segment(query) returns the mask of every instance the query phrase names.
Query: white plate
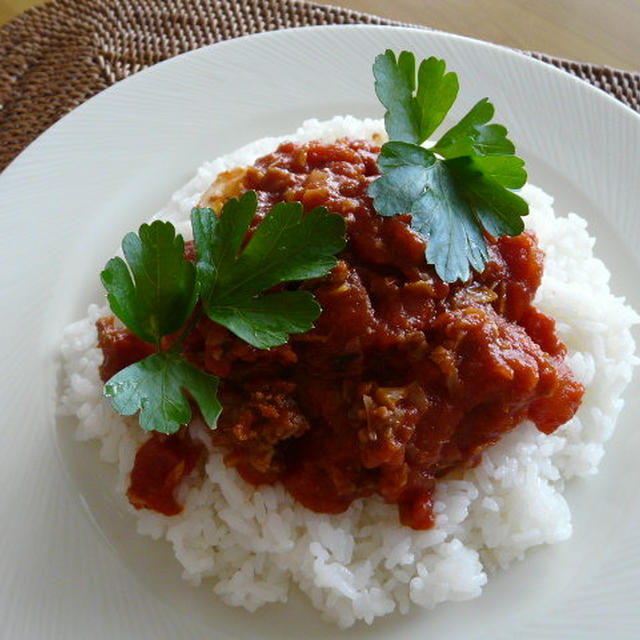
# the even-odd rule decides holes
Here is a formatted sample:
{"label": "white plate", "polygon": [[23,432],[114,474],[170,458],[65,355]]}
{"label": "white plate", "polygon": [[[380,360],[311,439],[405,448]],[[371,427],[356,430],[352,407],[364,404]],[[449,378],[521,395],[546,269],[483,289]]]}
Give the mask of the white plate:
{"label": "white plate", "polygon": [[[126,232],[151,215],[203,160],[215,157],[257,138],[293,131],[303,119],[344,113],[380,117],[383,112],[374,95],[370,68],[375,55],[388,47],[444,57],[461,78],[460,111],[488,94],[528,163],[531,180],[556,196],[558,213],[574,209],[587,218],[598,237],[597,252],[612,268],[614,289],[640,309],[639,287],[640,117],[602,93],[546,65],[498,47],[458,37],[414,29],[349,26],[282,31],[229,41],[169,60],[116,85],[75,110],[33,143],[0,177],[2,342],[0,460],[0,636],[11,638],[329,638],[339,635],[336,628],[323,622],[301,599],[250,615],[211,600],[207,592],[182,584],[164,545],[136,537],[132,522],[113,505],[107,471],[92,446],[74,444],[67,425],[55,422],[55,351],[64,326],[84,313],[87,303],[101,295],[96,275]],[[632,638],[640,628],[640,563],[639,432],[632,421],[640,410],[638,382],[626,394],[628,403],[598,477],[572,484],[568,493],[574,516],[574,536],[570,542],[534,553],[522,564],[492,580],[481,599],[383,620],[371,628],[359,625],[339,637],[412,639],[419,638]]]}

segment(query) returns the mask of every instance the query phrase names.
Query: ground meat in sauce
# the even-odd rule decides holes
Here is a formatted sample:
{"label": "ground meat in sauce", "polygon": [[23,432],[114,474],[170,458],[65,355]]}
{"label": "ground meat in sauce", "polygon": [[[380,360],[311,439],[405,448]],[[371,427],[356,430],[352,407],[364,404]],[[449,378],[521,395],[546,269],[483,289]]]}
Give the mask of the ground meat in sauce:
{"label": "ground meat in sauce", "polygon": [[[211,432],[212,441],[226,452],[225,463],[236,468],[246,481],[255,485],[281,482],[296,499],[311,510],[323,513],[342,513],[355,498],[377,494],[398,506],[401,523],[419,530],[433,526],[432,496],[437,479],[452,471],[477,465],[483,450],[527,417],[548,434],[574,415],[584,390],[564,363],[565,347],[556,337],[554,322],[531,305],[542,276],[542,254],[532,233],[490,241],[491,262],[466,284],[444,284],[424,261],[425,242],[410,229],[408,215],[384,218],[376,214],[366,193],[368,185],[377,175],[377,145],[364,141],[343,140],[332,144],[313,142],[304,145],[286,143],[248,169],[229,172],[206,196],[207,204],[218,204],[251,188],[258,192],[259,212],[254,225],[276,201],[301,201],[307,210],[320,205],[345,216],[349,244],[329,276],[301,285],[313,292],[324,309],[312,332],[292,337],[286,345],[266,351],[257,350],[204,317],[183,347],[187,358],[221,378],[219,396],[224,407],[217,430]],[[186,428],[174,436],[155,435],[137,454],[129,495],[134,506],[175,513],[173,490],[182,477],[194,468],[194,446]],[[100,344],[106,356],[101,372],[104,380],[134,359],[146,356],[148,347],[107,319],[99,323]],[[166,471],[158,472],[153,458],[157,456]]]}

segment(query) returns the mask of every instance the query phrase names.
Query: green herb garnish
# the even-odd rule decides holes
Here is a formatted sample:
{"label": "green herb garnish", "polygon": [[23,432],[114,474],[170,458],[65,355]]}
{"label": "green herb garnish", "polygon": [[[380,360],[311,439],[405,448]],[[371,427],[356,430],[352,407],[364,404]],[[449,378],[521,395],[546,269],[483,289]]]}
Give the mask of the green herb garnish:
{"label": "green herb garnish", "polygon": [[112,406],[122,415],[133,415],[139,411],[139,424],[145,431],[157,431],[168,434],[178,431],[181,425],[189,424],[192,416],[191,406],[184,392],[185,388],[198,405],[205,420],[210,427],[214,428],[222,408],[217,398],[218,378],[203,371],[187,361],[178,353],[169,351],[156,353],[127,367],[116,374],[105,384],[104,391],[105,396],[111,399]]}
{"label": "green herb garnish", "polygon": [[259,225],[245,249],[239,254],[243,239],[255,214],[257,203],[255,192],[250,191],[240,199],[227,202],[218,221],[211,209],[193,209],[192,223],[198,256],[198,279],[201,284],[201,299],[207,315],[253,346],[264,349],[287,342],[289,334],[305,332],[311,328],[321,309],[311,293],[303,290],[281,291],[259,295],[280,283],[321,277],[336,265],[335,254],[344,247],[345,222],[339,214],[328,214],[324,207],[314,209],[303,217],[303,206],[297,202],[277,203]]}
{"label": "green herb garnish", "polygon": [[[340,215],[328,213],[325,208],[317,208],[305,215],[299,203],[279,203],[266,216],[243,248],[249,228],[258,208],[255,192],[247,192],[243,197],[226,202],[218,219],[213,209],[193,209],[191,219],[198,258],[196,266],[185,258],[183,240],[170,223],[157,221],[125,236],[122,245],[125,258],[112,258],[101,274],[112,311],[136,336],[154,345],[158,352],[116,373],[105,385],[104,394],[122,415],[132,415],[139,411],[139,421],[142,429],[173,433],[191,420],[191,408],[186,391],[199,407],[207,424],[214,429],[221,407],[216,395],[218,378],[201,370],[180,356],[180,347],[202,312],[256,348],[265,349],[285,343],[290,334],[308,331],[322,310],[311,293],[303,290],[268,291],[278,284],[323,276],[336,264],[335,254],[344,247],[345,222]],[[183,331],[166,351],[162,349],[162,339],[183,327]]]}
{"label": "green herb garnish", "polygon": [[126,261],[119,257],[111,258],[101,274],[101,280],[108,293],[107,299],[114,314],[136,335],[143,340],[152,343],[159,349],[161,338],[178,330],[187,319],[195,306],[197,295],[196,270],[194,265],[185,259],[183,238],[175,235],[174,226],[170,222],[155,221],[151,225],[143,224],[139,230],[139,234],[128,233],[121,242]]}
{"label": "green herb garnish", "polygon": [[523,160],[515,156],[515,149],[504,126],[490,122],[494,114],[494,108],[487,98],[481,100],[430,148],[421,146],[440,125],[456,99],[459,88],[457,74],[445,71],[445,62],[432,57],[422,61],[416,74],[414,53],[403,51],[397,59],[391,50],[376,57],[373,67],[376,94],[386,109],[385,125],[390,141],[383,145],[377,164],[383,175],[370,185],[369,191],[377,211],[385,217],[405,213],[411,214],[411,227],[427,241],[426,258],[444,281],[468,280],[471,268],[481,272],[489,258],[484,232],[493,236],[518,235],[525,228],[521,217],[528,214],[528,204],[510,189],[522,188],[527,178]]}

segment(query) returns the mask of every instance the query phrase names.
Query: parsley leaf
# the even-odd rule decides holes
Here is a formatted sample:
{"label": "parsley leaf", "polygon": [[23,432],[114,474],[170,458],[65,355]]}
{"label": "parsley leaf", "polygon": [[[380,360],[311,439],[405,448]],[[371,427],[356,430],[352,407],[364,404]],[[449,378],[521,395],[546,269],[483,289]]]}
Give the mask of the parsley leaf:
{"label": "parsley leaf", "polygon": [[485,98],[476,103],[468,113],[430,148],[420,147],[439,126],[455,101],[459,88],[456,73],[445,73],[445,62],[432,57],[422,61],[418,69],[416,86],[414,54],[404,51],[397,58],[391,50],[376,57],[373,67],[376,94],[386,108],[385,125],[390,141],[382,147],[377,163],[383,175],[370,185],[369,192],[377,212],[384,216],[410,213],[412,228],[427,240],[426,259],[446,282],[469,279],[471,268],[480,272],[488,260],[488,251],[484,235],[518,235],[525,228],[521,217],[528,214],[528,204],[510,189],[522,188],[527,177],[522,160],[514,155],[515,149],[504,126],[490,122],[494,114],[494,106]]}
{"label": "parsley leaf", "polygon": [[446,158],[468,155],[473,152],[484,155],[512,155],[516,152],[513,143],[506,137],[507,131],[504,126],[497,124],[487,124],[493,116],[495,110],[488,98],[484,98],[475,104],[469,112],[453,127],[446,132],[431,150]]}
{"label": "parsley leaf", "polygon": [[417,144],[427,139],[440,124],[448,112],[456,98],[459,88],[456,73],[445,73],[445,62],[432,57],[422,62],[418,71],[418,83],[417,96],[412,95],[416,88],[415,75],[415,56],[411,53],[403,50],[396,61],[393,51],[388,50],[384,55],[377,56],[374,63],[375,91],[381,102],[387,109],[385,116],[385,127],[390,139]]}
{"label": "parsley leaf", "polygon": [[194,265],[185,259],[183,239],[180,235],[176,236],[174,226],[167,222],[155,221],[151,225],[143,224],[139,229],[139,234],[129,233],[123,238],[122,247],[126,262],[120,257],[112,258],[101,273],[101,280],[108,293],[107,298],[113,312],[131,331],[143,340],[159,345],[160,338],[179,329],[191,313],[197,299],[196,274]]}
{"label": "parsley leaf", "polygon": [[198,257],[197,268],[203,306],[207,315],[253,346],[264,349],[283,344],[291,333],[301,333],[310,329],[322,310],[309,291],[299,290],[265,293],[277,284],[324,276],[336,265],[335,254],[344,247],[345,222],[341,215],[329,213],[325,208],[315,208],[304,216],[302,205],[296,202],[277,203],[256,229],[244,248],[243,243],[257,207],[256,194],[250,191],[238,199],[227,201],[218,219],[212,209],[193,209],[192,224]]}
{"label": "parsley leaf", "polygon": [[182,358],[179,354],[168,352],[152,354],[142,360],[127,367],[116,374],[105,384],[104,393],[111,401],[114,408],[123,415],[133,415],[140,410],[139,423],[143,429],[149,431],[153,430],[168,434],[178,431],[179,427],[190,422],[192,415],[191,406],[183,390],[186,389],[196,401],[206,422],[214,427],[222,408],[216,396],[218,381],[217,377],[207,373]]}

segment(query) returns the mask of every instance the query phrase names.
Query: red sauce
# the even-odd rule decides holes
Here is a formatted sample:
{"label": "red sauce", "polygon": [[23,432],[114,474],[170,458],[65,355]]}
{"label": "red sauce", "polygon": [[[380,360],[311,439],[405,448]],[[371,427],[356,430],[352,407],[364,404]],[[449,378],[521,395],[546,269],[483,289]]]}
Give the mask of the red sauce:
{"label": "red sauce", "polygon": [[138,509],[145,508],[154,510],[169,516],[182,512],[182,507],[173,496],[184,477],[192,472],[200,457],[201,447],[190,440],[185,432],[168,436],[157,433],[143,444],[137,452],[134,467],[132,471],[127,496],[131,504]]}
{"label": "red sauce", "polygon": [[[336,143],[285,144],[247,170],[242,180],[235,179],[234,188],[257,190],[260,208],[256,221],[278,200],[300,200],[307,210],[320,205],[342,214],[347,222],[348,245],[330,276],[302,285],[313,291],[324,310],[313,330],[267,352],[254,349],[208,319],[201,320],[189,340],[186,357],[222,378],[219,395],[224,408],[212,440],[226,451],[226,464],[235,467],[246,481],[255,485],[281,482],[299,502],[318,513],[343,512],[354,499],[375,494],[398,506],[401,523],[420,530],[433,526],[432,495],[437,479],[453,470],[476,466],[483,451],[527,417],[547,434],[574,415],[584,391],[563,362],[566,350],[556,336],[554,322],[531,305],[542,276],[542,254],[532,233],[490,241],[491,263],[466,284],[444,284],[424,261],[425,242],[410,229],[408,215],[384,218],[376,214],[365,190],[378,173],[375,162],[379,148],[365,141],[340,141]],[[160,446],[159,466],[168,455],[184,455],[177,450],[165,451],[167,437],[153,435],[150,454],[138,452],[131,483],[139,471],[147,488],[136,485],[136,501],[167,513],[139,495],[156,492],[164,482],[143,469],[156,465],[154,448]],[[107,332],[100,331],[105,363],[119,360],[111,353],[120,349]]]}
{"label": "red sauce", "polygon": [[99,369],[102,380],[106,381],[122,369],[151,355],[155,350],[152,345],[143,341],[123,327],[116,325],[115,317],[104,317],[97,320],[98,338],[98,345],[103,353],[103,361]]}

